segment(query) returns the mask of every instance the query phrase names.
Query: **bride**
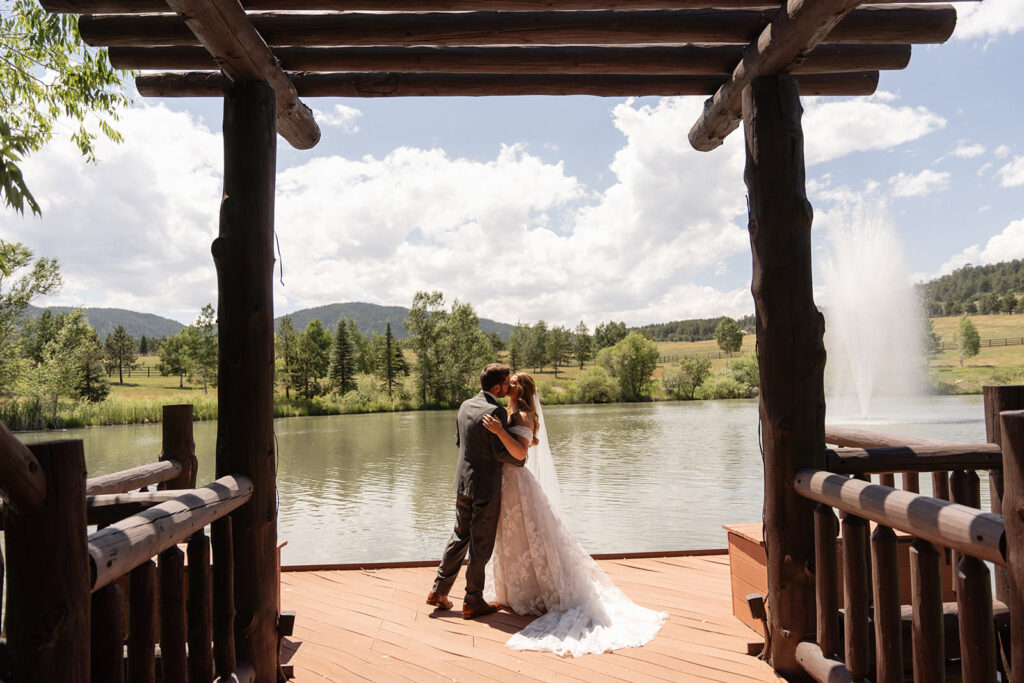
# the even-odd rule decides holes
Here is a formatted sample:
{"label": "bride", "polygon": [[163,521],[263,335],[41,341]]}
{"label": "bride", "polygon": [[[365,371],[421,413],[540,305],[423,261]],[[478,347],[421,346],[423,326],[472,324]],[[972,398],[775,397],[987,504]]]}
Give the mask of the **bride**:
{"label": "bride", "polygon": [[510,638],[506,645],[517,650],[544,650],[574,656],[643,645],[655,636],[668,614],[637,606],[618,589],[570,533],[558,516],[558,486],[535,382],[527,373],[512,375],[509,392],[509,427],[507,432],[497,418],[484,417],[484,426],[498,437],[516,459],[528,458],[525,467],[502,466],[501,505],[493,555],[486,568],[485,599],[508,607],[520,615],[542,615]]}

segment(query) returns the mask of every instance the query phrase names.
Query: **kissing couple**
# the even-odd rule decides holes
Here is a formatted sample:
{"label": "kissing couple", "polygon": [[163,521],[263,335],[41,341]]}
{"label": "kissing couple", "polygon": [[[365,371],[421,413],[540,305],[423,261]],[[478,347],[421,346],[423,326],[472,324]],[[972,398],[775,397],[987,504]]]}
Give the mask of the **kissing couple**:
{"label": "kissing couple", "polygon": [[[462,617],[469,620],[506,608],[520,615],[542,615],[510,638],[506,646],[519,650],[543,650],[575,656],[643,645],[655,636],[668,614],[637,606],[618,589],[563,524],[559,516],[559,491],[538,392],[533,378],[525,373],[512,374],[508,365],[494,362],[484,367],[480,374],[481,392],[462,403],[457,414],[456,521],[426,603],[444,611],[453,607],[449,595],[468,550],[469,557]],[[497,399],[508,397],[508,411]]]}

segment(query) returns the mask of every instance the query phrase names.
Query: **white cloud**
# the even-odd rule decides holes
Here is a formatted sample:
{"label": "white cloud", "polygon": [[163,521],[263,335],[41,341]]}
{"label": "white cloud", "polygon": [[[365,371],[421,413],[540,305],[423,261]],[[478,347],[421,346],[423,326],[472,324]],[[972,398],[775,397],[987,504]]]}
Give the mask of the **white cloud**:
{"label": "white cloud", "polygon": [[912,175],[901,172],[889,179],[889,184],[891,188],[893,197],[906,197],[919,196],[946,189],[949,185],[950,172],[937,172],[927,169],[918,174]]}
{"label": "white cloud", "polygon": [[327,112],[317,109],[313,109],[314,116],[317,122],[323,126],[340,127],[345,133],[354,133],[360,131],[356,121],[363,115],[360,110],[340,104],[335,104],[333,111]]}
{"label": "white cloud", "polygon": [[803,120],[806,164],[811,165],[832,160],[858,151],[885,150],[922,137],[945,126],[945,119],[923,107],[897,107],[890,104],[894,99],[891,93],[881,93],[872,97],[836,101],[831,99],[809,98]]}
{"label": "white cloud", "polygon": [[967,39],[993,37],[1004,33],[1012,35],[1024,29],[1024,0],[985,0],[985,2],[971,3],[959,3],[957,7],[958,17],[954,37],[960,39]]}
{"label": "white cloud", "polygon": [[1010,187],[1024,185],[1024,156],[1017,156],[1010,162],[999,169],[996,173],[1000,178],[1001,186],[1006,187]]}
{"label": "white cloud", "polygon": [[1006,145],[1001,143],[994,151],[995,156],[1001,159],[1006,158],[1010,155],[1011,149]]}
{"label": "white cloud", "polygon": [[[435,289],[472,304],[482,316],[508,321],[547,319],[551,324],[620,319],[633,323],[751,311],[749,284],[743,284],[742,273],[722,275],[722,290],[704,286],[700,280],[722,270],[723,262],[750,249],[745,224],[743,136],[733,135],[713,155],[696,152],[685,142],[686,131],[702,110],[698,100],[664,98],[649,106],[630,101],[617,105],[610,115],[624,142],[608,168],[615,181],[602,193],[590,191],[558,163],[545,162],[521,144],[505,144],[489,160],[454,158],[441,149],[400,147],[381,157],[319,156],[278,173],[276,218],[285,287],[275,284],[275,305],[280,312],[338,301],[360,300],[407,306],[416,290]],[[0,213],[0,235],[29,244],[38,254],[59,257],[67,283],[56,303],[132,308],[190,321],[204,303],[216,300],[216,276],[208,245],[216,235],[222,187],[222,138],[188,115],[155,106],[127,110],[119,125],[126,141],[121,145],[102,144],[99,165],[87,167],[67,140],[53,143],[24,164],[30,185],[44,203],[43,220]]]}
{"label": "white cloud", "polygon": [[952,257],[939,268],[938,272],[929,279],[950,273],[967,264],[982,265],[1017,259],[1024,258],[1024,218],[1012,222],[998,234],[990,238],[983,248],[975,243]]}
{"label": "white cloud", "polygon": [[22,217],[9,211],[0,212],[0,231],[6,239],[25,242],[38,254],[59,258],[66,285],[61,296],[50,303],[132,308],[144,311],[160,311],[183,320],[194,318],[202,304],[216,300],[216,286],[209,246],[216,233],[221,190],[222,138],[190,116],[158,105],[125,110],[117,126],[126,141],[118,146],[100,137],[97,150],[98,164],[88,166],[68,139],[57,140],[22,163],[26,178],[43,209],[43,219]]}
{"label": "white cloud", "polygon": [[969,144],[961,143],[952,152],[953,156],[967,159],[979,156],[985,152],[985,147],[980,144]]}

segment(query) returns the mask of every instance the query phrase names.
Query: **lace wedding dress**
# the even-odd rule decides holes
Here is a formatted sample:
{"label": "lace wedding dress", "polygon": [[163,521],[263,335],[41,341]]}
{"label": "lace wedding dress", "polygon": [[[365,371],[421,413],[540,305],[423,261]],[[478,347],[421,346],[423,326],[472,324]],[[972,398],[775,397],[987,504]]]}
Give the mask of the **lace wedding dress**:
{"label": "lace wedding dress", "polygon": [[[526,467],[502,466],[502,501],[493,556],[486,569],[485,600],[502,604],[523,615],[542,615],[508,640],[506,646],[519,650],[540,650],[575,656],[600,653],[621,648],[640,646],[650,641],[660,629],[667,614],[638,606],[617,588],[561,522],[556,509],[558,505],[557,484],[542,421],[538,431],[539,445],[530,448]],[[532,438],[532,432],[526,427],[510,427],[510,432]]]}

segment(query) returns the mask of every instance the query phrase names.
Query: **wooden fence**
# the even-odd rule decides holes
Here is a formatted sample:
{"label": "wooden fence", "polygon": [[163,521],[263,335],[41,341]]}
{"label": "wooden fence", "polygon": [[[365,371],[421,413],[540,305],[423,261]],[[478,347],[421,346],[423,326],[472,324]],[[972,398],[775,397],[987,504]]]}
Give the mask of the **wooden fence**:
{"label": "wooden fence", "polygon": [[[1015,337],[1011,338],[991,339],[982,339],[979,343],[980,348],[1000,347],[1024,345],[1024,337]],[[941,351],[957,350],[957,345],[952,342],[944,342],[941,343]]]}
{"label": "wooden fence", "polygon": [[722,351],[713,351],[689,354],[668,354],[659,356],[658,363],[661,364],[676,363],[683,359],[714,359],[731,358],[741,356],[751,352],[751,349],[746,349],[733,353],[729,353]]}
{"label": "wooden fence", "polygon": [[[1024,600],[1009,589],[1024,579],[1021,553],[1024,549],[1024,411],[1001,411],[1004,407],[1024,408],[1024,387],[985,387],[988,444],[964,444],[895,437],[858,430],[826,429],[826,441],[840,446],[827,452],[826,470],[801,469],[793,480],[796,493],[818,503],[814,513],[816,638],[797,645],[797,659],[806,672],[817,681],[873,680],[880,682],[904,681],[911,672],[914,681],[942,681],[956,668],[963,681],[1024,680],[1024,638],[1010,639],[1010,626],[1024,624]],[[957,602],[943,604],[942,591],[943,558],[947,558]],[[908,567],[901,571],[895,530],[912,536]],[[992,511],[982,512],[978,469],[988,473]],[[919,494],[919,474],[931,473],[933,497]],[[900,604],[900,584],[910,579],[911,605]],[[986,561],[996,565],[996,596],[992,596],[992,579]],[[902,472],[902,490],[895,488],[896,472]],[[878,475],[878,484],[868,480],[872,474]],[[840,582],[844,602],[840,611]]]}
{"label": "wooden fence", "polygon": [[[248,477],[230,474],[197,489],[191,405],[164,406],[163,447],[158,462],[87,480],[82,440],[23,445],[0,423],[0,491],[4,495],[5,567],[0,561],[0,579],[7,580],[6,639],[0,648],[0,679],[18,681],[166,682],[254,679],[252,667],[235,659],[233,538],[230,513],[248,502],[254,489]],[[97,525],[97,530],[87,534],[88,525]],[[159,491],[145,489],[157,483]]]}

